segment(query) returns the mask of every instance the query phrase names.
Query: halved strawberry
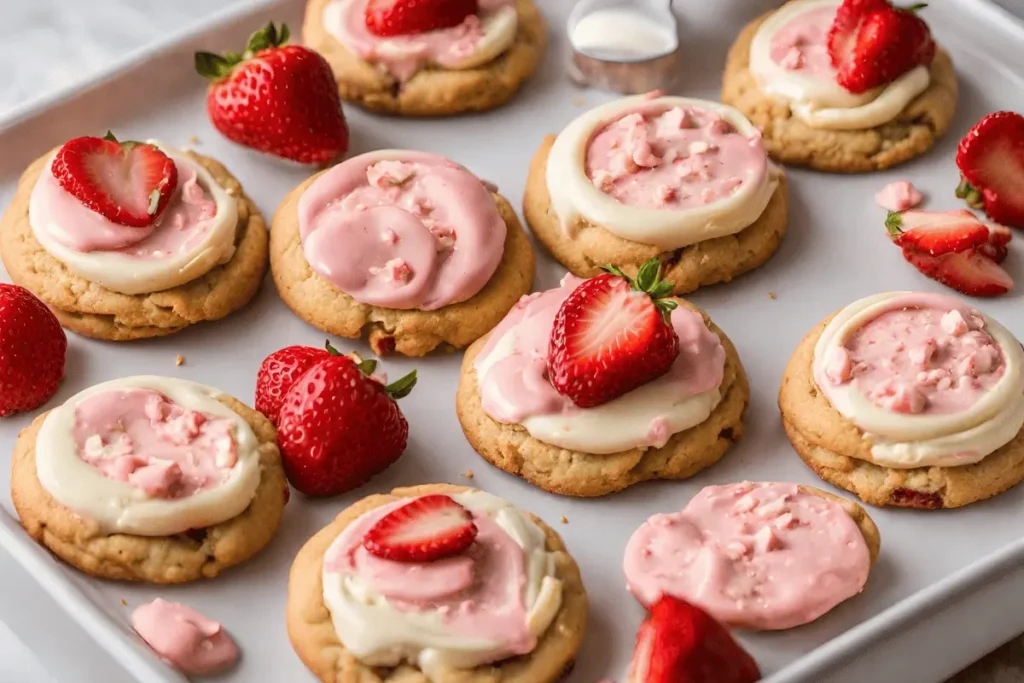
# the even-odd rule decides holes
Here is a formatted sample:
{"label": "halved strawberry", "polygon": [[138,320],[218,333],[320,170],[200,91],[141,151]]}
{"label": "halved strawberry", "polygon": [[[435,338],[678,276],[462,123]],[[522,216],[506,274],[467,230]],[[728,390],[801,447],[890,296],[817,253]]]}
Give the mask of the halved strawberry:
{"label": "halved strawberry", "polygon": [[479,9],[478,0],[369,0],[365,12],[365,22],[369,31],[379,36],[411,35],[456,26],[464,21],[468,16],[476,14]]}
{"label": "halved strawberry", "polygon": [[447,495],[433,494],[418,498],[388,513],[369,530],[363,540],[363,545],[372,555],[399,562],[429,562],[459,553],[469,547],[476,538],[478,530],[469,511]]}
{"label": "halved strawberry", "polygon": [[176,165],[167,155],[153,145],[135,142],[119,142],[109,131],[105,137],[79,137],[66,142],[56,154],[51,169],[53,174],[64,190],[74,196],[88,208],[115,223],[132,227],[147,227],[156,221],[164,210],[177,186],[178,178]]}
{"label": "halved strawberry", "polygon": [[975,249],[938,256],[933,256],[906,246],[903,251],[904,257],[923,274],[949,287],[969,296],[984,297],[992,297],[999,296],[1013,289],[1013,280],[993,259],[987,257]]}
{"label": "halved strawberry", "polygon": [[885,224],[890,236],[896,244],[902,247],[910,247],[933,256],[962,251],[983,245],[988,242],[990,232],[988,227],[967,210],[939,211],[909,210],[901,213],[889,212]]}
{"label": "halved strawberry", "polygon": [[666,595],[659,599],[639,629],[627,683],[753,683],[760,680],[760,671],[755,661],[732,637],[728,630],[702,610],[682,600]]}
{"label": "halved strawberry", "polygon": [[1024,116],[1013,112],[1003,111],[986,115],[974,126],[960,142],[956,162],[962,176],[962,181],[956,192],[957,196],[967,201],[972,207],[983,209],[992,220],[1013,227],[1024,228]]}
{"label": "halved strawberry", "polygon": [[989,223],[987,226],[989,230],[989,237],[988,242],[978,247],[978,252],[982,255],[997,263],[1002,263],[1008,255],[1008,244],[1012,239],[1012,231],[1007,227],[994,223]]}
{"label": "halved strawberry", "polygon": [[568,397],[579,407],[592,407],[614,399],[664,374],[671,366],[679,352],[679,340],[670,320],[670,314],[678,305],[672,294],[672,285],[660,279],[661,265],[656,259],[642,265],[634,281],[612,266],[605,266],[608,273],[582,282],[565,300],[556,315],[549,345],[548,370],[550,382],[558,392]]}

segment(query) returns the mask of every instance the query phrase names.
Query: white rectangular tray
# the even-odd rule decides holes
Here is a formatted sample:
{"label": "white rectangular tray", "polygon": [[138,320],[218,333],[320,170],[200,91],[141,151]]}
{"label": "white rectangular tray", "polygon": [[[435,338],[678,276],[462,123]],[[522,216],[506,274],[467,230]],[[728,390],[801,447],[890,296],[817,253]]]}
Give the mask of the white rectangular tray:
{"label": "white rectangular tray", "polygon": [[[570,683],[592,683],[606,676],[622,679],[642,610],[624,589],[620,566],[625,539],[652,513],[678,510],[701,486],[743,480],[787,480],[822,485],[791,450],[780,424],[775,398],[785,361],[804,333],[826,314],[857,298],[886,289],[943,290],[917,274],[887,241],[873,194],[888,181],[907,177],[928,193],[932,208],[956,207],[954,151],[958,138],[985,112],[1002,108],[1024,111],[1024,26],[986,0],[946,0],[925,10],[940,42],[952,52],[961,77],[961,102],[952,130],[929,155],[893,172],[849,178],[793,170],[790,229],[778,254],[757,272],[691,296],[735,341],[752,383],[746,435],[721,463],[689,481],[648,484],[602,499],[580,500],[551,496],[485,464],[466,443],[453,412],[459,355],[385,361],[392,375],[418,366],[421,385],[401,404],[410,422],[410,447],[399,463],[358,491],[332,500],[312,501],[293,495],[279,535],[263,554],[217,579],[171,589],[93,581],[51,559],[0,509],[0,614],[62,682],[182,681],[132,637],[126,620],[131,608],[156,596],[190,603],[225,623],[243,647],[243,663],[222,680],[300,683],[313,680],[288,646],[283,617],[288,567],[300,545],[344,506],[371,492],[431,481],[467,482],[460,474],[472,469],[475,483],[555,522],[582,569],[591,602],[591,622]],[[882,555],[864,592],[811,625],[782,633],[740,634],[770,681],[938,681],[1024,629],[1024,545],[1020,523],[1024,486],[986,502],[956,511],[869,510],[882,532]],[[0,125],[0,207],[11,199],[19,173],[31,160],[68,138],[112,129],[123,138],[157,138],[182,146],[198,135],[198,150],[224,161],[269,218],[283,194],[307,175],[224,142],[204,117],[203,82],[190,68],[194,49],[237,49],[249,32],[274,17],[299,28],[301,2],[269,1],[261,8],[225,13],[203,30],[171,40],[63,97],[25,106]],[[557,132],[584,109],[612,97],[573,88],[562,67],[568,55],[563,29],[570,1],[545,3],[553,43],[540,73],[509,106],[488,114],[451,120],[409,120],[375,117],[349,107],[354,154],[386,146],[445,153],[497,185],[517,205],[521,198],[529,161],[543,135]],[[252,306],[230,318],[161,340],[115,345],[70,336],[67,379],[50,407],[94,383],[121,376],[153,373],[197,379],[251,402],[256,369],[265,355],[287,344],[322,344],[324,336],[289,313],[268,281]],[[680,92],[716,100],[725,53],[742,24],[778,3],[767,0],[678,1],[687,62]],[[978,304],[1024,339],[1021,293]],[[0,453],[10,453],[18,432],[33,415],[0,421]],[[565,271],[542,253],[535,289],[553,287]],[[10,511],[8,466],[0,467],[0,508]],[[1018,246],[1014,247],[1008,269],[1024,280]],[[335,340],[340,346],[367,352],[363,345]]]}

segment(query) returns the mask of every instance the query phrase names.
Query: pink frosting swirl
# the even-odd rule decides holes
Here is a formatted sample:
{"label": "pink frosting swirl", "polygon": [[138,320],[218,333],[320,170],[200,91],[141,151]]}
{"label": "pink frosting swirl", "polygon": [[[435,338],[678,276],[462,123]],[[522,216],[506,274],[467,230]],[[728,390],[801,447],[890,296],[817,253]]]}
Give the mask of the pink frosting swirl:
{"label": "pink frosting swirl", "polygon": [[215,673],[234,665],[239,660],[239,651],[235,642],[219,623],[184,605],[165,601],[158,598],[136,608],[131,615],[132,626],[142,639],[163,659],[187,675],[201,675]]}
{"label": "pink frosting swirl", "polygon": [[770,58],[786,70],[834,82],[837,76],[828,49],[828,34],[836,16],[836,6],[829,6],[801,13],[781,27],[772,37],[770,48]]}
{"label": "pink frosting swirl", "polygon": [[355,157],[325,172],[301,196],[298,208],[300,236],[306,258],[314,272],[361,303],[396,309],[433,310],[471,298],[483,288],[502,260],[506,228],[494,199],[481,181],[461,166],[439,155],[416,152],[374,152]]}

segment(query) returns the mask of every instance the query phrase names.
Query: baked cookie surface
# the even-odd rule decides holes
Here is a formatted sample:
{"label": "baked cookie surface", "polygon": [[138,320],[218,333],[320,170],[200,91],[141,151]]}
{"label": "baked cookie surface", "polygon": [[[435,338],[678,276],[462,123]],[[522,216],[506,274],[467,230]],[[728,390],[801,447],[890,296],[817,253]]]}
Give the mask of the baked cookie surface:
{"label": "baked cookie surface", "polygon": [[219,524],[173,536],[151,537],[104,532],[95,520],[80,516],[56,501],[42,485],[37,474],[36,437],[48,413],[41,415],[19,435],[12,458],[11,496],[22,525],[31,536],[67,563],[94,577],[162,584],[175,584],[216,576],[226,569],[252,557],[269,543],[278,527],[288,495],[288,487],[276,443],[276,432],[267,418],[231,397],[222,396],[217,399],[237,414],[251,427],[259,442],[260,480],[252,501],[242,514]]}
{"label": "baked cookie surface", "polygon": [[788,101],[773,98],[761,91],[749,67],[752,42],[760,26],[772,13],[768,13],[748,24],[740,33],[728,54],[723,80],[722,101],[738,109],[762,130],[765,147],[773,158],[785,164],[810,167],[817,170],[842,173],[856,173],[883,170],[924,154],[948,128],[955,112],[958,96],[958,86],[951,58],[947,52],[939,48],[930,67],[931,82],[927,89],[910,103],[892,122],[866,130],[825,130],[811,127],[792,115]]}
{"label": "baked cookie surface", "polygon": [[502,196],[493,194],[499,213],[507,228],[503,254],[497,269],[483,288],[469,299],[431,311],[390,309],[358,302],[315,273],[304,255],[299,229],[298,206],[302,194],[320,175],[316,175],[298,186],[285,197],[273,218],[270,239],[270,259],[273,278],[282,299],[303,320],[328,333],[349,338],[360,338],[365,332],[374,351],[379,355],[394,351],[407,356],[422,356],[439,347],[453,349],[467,346],[495,326],[519,298],[530,291],[533,282],[535,257],[531,246],[512,208]]}
{"label": "baked cookie surface", "polygon": [[324,8],[333,0],[308,0],[303,27],[303,43],[320,53],[332,67],[342,98],[377,112],[407,116],[447,116],[496,108],[506,103],[535,71],[544,54],[547,43],[547,27],[538,7],[532,0],[516,0],[518,27],[514,43],[499,57],[476,68],[457,70],[425,68],[403,83],[384,71],[362,59],[336,40],[323,26]]}
{"label": "baked cookie surface", "polygon": [[636,448],[611,454],[593,454],[558,447],[536,439],[522,425],[500,423],[489,416],[483,407],[475,362],[489,337],[478,340],[467,350],[463,361],[456,398],[456,409],[464,434],[475,450],[488,462],[549,492],[562,495],[594,497],[616,492],[643,481],[655,479],[686,479],[717,462],[743,434],[742,418],[749,401],[749,384],[736,350],[727,336],[702,313],[708,328],[720,339],[725,351],[725,366],[721,387],[721,400],[707,419],[692,428],[673,434],[662,447]]}
{"label": "baked cookie surface", "polygon": [[662,278],[673,284],[674,294],[685,294],[704,286],[726,282],[765,263],[778,248],[786,231],[788,219],[788,187],[785,175],[780,173],[779,184],[763,213],[753,224],[735,234],[706,240],[678,249],[663,251],[657,247],[624,239],[582,218],[577,219],[574,238],[568,236],[552,206],[547,181],[547,163],[556,136],[547,136],[532,160],[524,197],[523,212],[531,231],[559,262],[579,277],[592,277],[600,274],[603,265],[614,264],[633,277],[641,265],[656,257],[662,264]]}
{"label": "baked cookie surface", "polygon": [[85,336],[112,341],[125,341],[168,335],[200,322],[218,320],[243,307],[255,296],[266,272],[268,256],[268,237],[265,222],[252,200],[245,195],[239,182],[218,162],[193,152],[184,155],[207,169],[214,178],[237,202],[238,218],[234,254],[228,262],[183,285],[148,294],[128,295],[112,291],[71,272],[65,264],[45,250],[35,237],[29,221],[29,204],[32,190],[53,154],[49,152],[30,165],[20,178],[15,196],[0,221],[0,256],[13,282],[29,289],[50,307],[64,327]]}
{"label": "baked cookie surface", "polygon": [[[348,507],[306,543],[296,557],[290,572],[286,616],[289,638],[298,656],[320,681],[327,683],[355,682],[364,683],[430,683],[418,668],[405,664],[391,669],[367,666],[354,657],[339,641],[328,609],[324,603],[322,569],[326,553],[338,535],[363,514],[403,498],[412,498],[433,494],[455,494],[467,491],[465,487],[437,484],[395,489],[389,494],[369,496]],[[579,570],[557,533],[535,516],[529,517],[546,534],[546,550],[554,555],[557,574],[562,583],[562,603],[554,621],[540,637],[534,650],[529,654],[466,670],[445,670],[441,679],[445,683],[557,683],[571,667],[582,640],[588,612],[588,604]]]}

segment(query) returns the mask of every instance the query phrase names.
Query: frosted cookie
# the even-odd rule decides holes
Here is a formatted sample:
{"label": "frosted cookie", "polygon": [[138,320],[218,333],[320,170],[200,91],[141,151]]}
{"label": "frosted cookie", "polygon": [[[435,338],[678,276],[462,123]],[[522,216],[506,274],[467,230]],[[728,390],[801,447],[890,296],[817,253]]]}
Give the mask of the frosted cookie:
{"label": "frosted cookie", "polygon": [[424,485],[367,497],[341,512],[334,521],[309,540],[296,557],[288,580],[287,628],[293,648],[319,681],[330,683],[337,681],[486,682],[556,683],[571,668],[583,637],[587,615],[587,599],[577,566],[554,531],[537,518],[488,493],[451,485]]}
{"label": "frosted cookie", "polygon": [[[623,278],[607,274],[584,282],[568,274],[559,288],[524,297],[499,326],[466,351],[457,390],[457,413],[466,437],[477,452],[494,465],[552,493],[579,496],[606,495],[647,479],[685,479],[718,461],[743,432],[742,417],[749,399],[748,381],[732,343],[702,312],[677,299],[663,298],[667,284],[659,292],[642,269],[640,278],[654,294],[640,294]],[[649,317],[650,300],[668,307],[653,314],[665,319],[654,323]]]}
{"label": "frosted cookie", "polygon": [[789,483],[743,483],[703,488],[681,512],[651,516],[632,536],[626,547],[623,566],[629,591],[648,608],[666,594],[692,603],[707,611],[714,618],[731,627],[770,630],[788,629],[814,621],[842,602],[862,592],[870,570],[880,551],[880,538],[875,524],[859,505],[813,488]]}
{"label": "frosted cookie", "polygon": [[273,427],[265,417],[212,388],[181,379],[141,376],[101,383],[74,396],[63,405],[37,418],[18,438],[12,459],[11,496],[23,527],[36,540],[66,562],[95,577],[171,584],[216,576],[226,568],[249,559],[269,543],[278,526],[288,494]]}
{"label": "frosted cookie", "polygon": [[[14,283],[24,286],[49,305],[64,327],[80,334],[105,340],[122,341],[167,335],[203,321],[221,319],[245,305],[257,292],[267,266],[267,236],[263,218],[236,180],[220,163],[194,153],[178,151],[160,143],[119,143],[110,139],[78,138],[33,162],[21,177],[15,197],[0,221],[0,256]],[[105,169],[106,175],[93,175],[92,167]]]}
{"label": "frosted cookie", "polygon": [[798,346],[784,373],[779,399],[785,429],[796,451],[824,480],[851,491],[870,504],[930,509],[959,507],[1000,493],[1024,480],[1024,380],[1020,374],[1024,351],[1009,331],[988,317],[955,298],[936,294],[893,292],[857,300],[813,329]]}
{"label": "frosted cookie", "polygon": [[399,150],[385,150],[361,155],[310,178],[287,195],[274,216],[271,233],[271,268],[282,299],[305,321],[331,334],[357,339],[365,332],[377,355],[393,352],[419,357],[440,346],[448,349],[465,347],[492,328],[532,285],[535,255],[509,203],[466,169],[439,155]]}
{"label": "frosted cookie", "polygon": [[898,15],[887,26],[904,25],[895,31],[873,29],[874,23],[859,15],[870,6],[848,2],[836,44],[841,58],[838,69],[833,65],[828,38],[842,0],[795,0],[745,26],[728,54],[721,100],[736,107],[763,131],[765,146],[772,157],[784,163],[835,172],[868,172],[887,168],[925,153],[949,127],[956,107],[959,90],[949,53],[936,47],[925,24],[905,10],[890,7],[881,11]]}
{"label": "frosted cookie", "polygon": [[495,108],[509,100],[535,71],[546,49],[547,28],[538,8],[532,0],[488,0],[449,3],[404,0],[394,3],[372,3],[368,0],[308,0],[303,29],[304,43],[323,55],[333,69],[341,97],[375,111],[410,116],[443,116]]}
{"label": "frosted cookie", "polygon": [[713,283],[725,282],[764,263],[777,249],[787,226],[787,188],[784,174],[768,160],[757,130],[735,109],[711,102],[652,94],[618,100],[584,113],[556,137],[547,137],[534,157],[525,189],[524,214],[532,231],[560,263],[580,278],[598,275],[601,264],[614,263],[632,276],[642,264],[656,257],[663,265],[663,276],[679,295]]}

